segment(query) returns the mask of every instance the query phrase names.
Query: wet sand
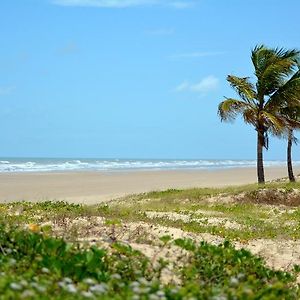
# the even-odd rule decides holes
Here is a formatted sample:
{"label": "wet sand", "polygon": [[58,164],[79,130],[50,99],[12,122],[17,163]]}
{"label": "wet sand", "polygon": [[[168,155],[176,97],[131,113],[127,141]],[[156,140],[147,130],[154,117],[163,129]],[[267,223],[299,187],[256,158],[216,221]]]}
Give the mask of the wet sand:
{"label": "wet sand", "polygon": [[[157,171],[99,172],[72,172],[50,173],[0,173],[0,202],[20,201],[24,200],[29,201],[62,200],[77,203],[95,204],[130,194],[146,192],[157,190],[163,190],[171,188],[212,187],[247,184],[256,182],[256,168],[235,168],[237,169],[215,170],[191,170]],[[265,169],[266,176],[266,180],[272,180],[278,178],[285,177],[287,172],[285,167],[270,167]],[[300,173],[300,168],[295,168],[295,174]]]}

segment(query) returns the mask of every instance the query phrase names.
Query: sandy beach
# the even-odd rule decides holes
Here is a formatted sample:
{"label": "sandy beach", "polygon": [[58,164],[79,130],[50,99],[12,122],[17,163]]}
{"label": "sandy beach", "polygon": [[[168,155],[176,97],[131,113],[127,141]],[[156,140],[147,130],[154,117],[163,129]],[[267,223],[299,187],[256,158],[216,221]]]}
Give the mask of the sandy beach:
{"label": "sandy beach", "polygon": [[[95,204],[130,194],[175,188],[208,187],[217,187],[252,183],[256,182],[256,168],[235,168],[237,169],[215,170],[195,170],[155,171],[87,172],[35,173],[0,173],[0,201],[4,202],[25,200],[30,201],[61,200],[77,203]],[[270,167],[265,170],[267,181],[286,176],[286,167]],[[300,168],[295,168],[295,174],[300,173]]]}

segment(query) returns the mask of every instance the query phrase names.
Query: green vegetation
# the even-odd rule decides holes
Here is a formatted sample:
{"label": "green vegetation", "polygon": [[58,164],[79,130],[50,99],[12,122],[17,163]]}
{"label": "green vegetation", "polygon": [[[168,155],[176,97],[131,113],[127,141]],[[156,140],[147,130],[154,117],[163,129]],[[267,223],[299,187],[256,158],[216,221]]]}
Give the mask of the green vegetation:
{"label": "green vegetation", "polygon": [[[1,219],[8,224],[41,224],[50,222],[52,234],[63,237],[69,241],[73,241],[90,234],[93,221],[91,219],[99,217],[104,218],[103,224],[99,230],[103,229],[119,231],[129,222],[142,222],[154,225],[162,225],[181,229],[185,231],[197,233],[208,233],[235,240],[245,241],[257,238],[275,238],[300,239],[300,200],[300,183],[271,183],[264,186],[250,185],[217,189],[213,188],[205,188],[182,190],[172,190],[153,192],[139,195],[135,195],[116,201],[96,206],[88,206],[58,202],[27,203],[23,202],[7,204],[0,204]],[[81,218],[88,220],[83,225],[72,221]],[[60,228],[56,231],[52,231],[53,227]],[[234,201],[227,202],[226,198]]]}
{"label": "green vegetation", "polygon": [[[286,182],[284,178],[281,182],[269,182],[262,186],[256,184],[252,184],[237,186],[231,186],[220,188],[197,188],[180,190],[172,189],[167,190],[163,191],[155,191],[147,193],[131,196],[128,199],[135,201],[139,200],[152,199],[156,198],[164,200],[171,199],[186,199],[198,201],[210,197],[221,195],[234,195],[247,192],[258,191],[266,189],[283,189],[287,191],[291,191],[293,189],[300,189],[300,182],[292,182],[294,183]],[[127,199],[123,200],[126,201]]]}
{"label": "green vegetation", "polygon": [[268,149],[268,133],[278,136],[285,135],[293,128],[299,128],[300,124],[297,119],[292,116],[290,107],[299,107],[300,91],[300,82],[299,59],[300,51],[295,49],[289,50],[275,48],[271,49],[261,45],[255,47],[251,54],[251,58],[254,68],[257,83],[253,84],[248,77],[239,77],[228,75],[227,80],[231,86],[239,95],[240,99],[228,98],[220,103],[218,109],[218,113],[222,121],[232,121],[241,113],[245,123],[252,125],[257,132],[257,174],[259,183],[265,183],[263,160],[263,148]]}
{"label": "green vegetation", "polygon": [[[115,242],[110,245],[109,249],[102,249],[94,246],[84,249],[75,244],[69,244],[61,239],[56,239],[48,236],[44,233],[36,233],[6,226],[1,223],[0,228],[1,247],[0,258],[0,287],[1,299],[151,299],[298,299],[300,294],[295,284],[295,275],[291,273],[276,271],[266,268],[260,258],[255,257],[245,250],[235,250],[228,241],[219,246],[210,245],[204,242],[197,244],[190,240],[175,239],[175,245],[185,250],[184,263],[177,262],[173,271],[177,278],[178,284],[173,283],[163,284],[161,280],[162,270],[168,265],[168,261],[161,261],[155,266],[144,255],[127,245]],[[169,242],[166,238],[165,244]]]}
{"label": "green vegetation", "polygon": [[[211,188],[161,191],[135,195],[100,205],[90,206],[49,201],[38,203],[19,202],[0,205],[0,299],[176,299],[300,299],[300,292],[296,282],[299,260],[298,252],[278,271],[268,267],[262,259],[241,248],[254,243],[280,243],[289,244],[291,248],[300,240],[300,184],[279,182],[263,186],[252,185],[215,189]],[[261,256],[268,262],[268,256],[273,253],[268,252]]]}

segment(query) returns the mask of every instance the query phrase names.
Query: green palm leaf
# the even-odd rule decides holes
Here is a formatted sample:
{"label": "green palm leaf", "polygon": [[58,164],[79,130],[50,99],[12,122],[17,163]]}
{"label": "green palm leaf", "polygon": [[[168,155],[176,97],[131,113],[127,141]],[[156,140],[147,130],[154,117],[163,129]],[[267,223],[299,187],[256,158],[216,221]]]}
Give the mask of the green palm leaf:
{"label": "green palm leaf", "polygon": [[255,68],[255,75],[258,77],[257,88],[260,95],[270,95],[275,92],[277,88],[281,86],[284,82],[295,70],[296,65],[299,58],[300,51],[294,49],[292,50],[287,50],[282,48],[269,49],[262,45],[254,48],[251,56],[253,64]]}
{"label": "green palm leaf", "polygon": [[254,101],[253,100],[256,96],[255,88],[253,84],[249,81],[249,77],[246,77],[242,78],[231,75],[228,75],[227,80],[230,84],[232,88],[234,88],[241,98],[246,101],[250,102]]}
{"label": "green palm leaf", "polygon": [[253,108],[245,109],[243,113],[243,118],[246,124],[247,123],[253,125],[255,128],[257,124],[257,119],[258,111],[257,107],[255,107]]}
{"label": "green palm leaf", "polygon": [[265,111],[261,111],[259,115],[260,120],[269,131],[274,135],[278,136],[282,136],[286,134],[287,132],[287,126],[286,119],[282,116],[279,114],[273,114],[269,112]]}
{"label": "green palm leaf", "polygon": [[274,110],[275,109],[279,107],[296,106],[300,105],[300,71],[298,71],[283,85],[271,96],[266,104],[266,109]]}
{"label": "green palm leaf", "polygon": [[222,121],[233,121],[237,116],[239,114],[248,109],[252,108],[250,104],[247,102],[231,98],[227,98],[227,99],[221,102],[218,107],[218,114],[220,117]]}
{"label": "green palm leaf", "polygon": [[288,137],[290,146],[291,136],[293,129],[300,128],[300,52],[294,49],[288,50],[281,48],[270,49],[262,45],[258,45],[252,50],[251,59],[254,66],[257,81],[255,85],[250,82],[249,77],[237,77],[230,74],[227,79],[233,89],[237,92],[241,99],[240,100],[228,98],[220,103],[218,107],[218,114],[222,121],[233,121],[240,114],[243,118],[245,122],[253,126],[257,132],[257,161],[258,183],[264,183],[263,152],[263,147],[268,148],[268,133],[281,137]]}

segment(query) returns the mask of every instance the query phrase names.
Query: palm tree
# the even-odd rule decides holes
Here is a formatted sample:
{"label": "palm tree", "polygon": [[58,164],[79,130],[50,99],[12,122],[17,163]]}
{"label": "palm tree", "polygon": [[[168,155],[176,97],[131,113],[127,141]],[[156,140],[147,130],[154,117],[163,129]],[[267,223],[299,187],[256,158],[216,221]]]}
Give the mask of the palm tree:
{"label": "palm tree", "polygon": [[293,172],[292,161],[292,148],[293,140],[296,144],[296,142],[295,138],[293,134],[293,130],[291,128],[288,133],[288,138],[287,155],[287,161],[288,175],[290,182],[295,182],[295,177]]}
{"label": "palm tree", "polygon": [[299,105],[299,90],[294,90],[294,86],[299,86],[300,74],[294,74],[300,52],[294,49],[290,50],[276,48],[272,49],[268,48],[263,45],[259,45],[252,50],[251,59],[255,70],[256,84],[251,83],[249,77],[238,77],[230,75],[226,78],[241,98],[240,99],[228,98],[220,103],[218,109],[218,113],[222,121],[233,121],[240,113],[245,122],[253,126],[257,132],[257,169],[258,183],[265,183],[263,160],[263,148],[268,149],[268,133],[278,136],[286,134],[287,128],[286,118],[280,113],[279,108],[286,106],[286,103]]}
{"label": "palm tree", "polygon": [[[292,106],[288,107],[288,106],[281,109],[281,114],[284,115],[287,120],[287,129],[288,127],[287,136],[287,161],[288,175],[290,182],[295,182],[295,177],[293,172],[292,159],[292,145],[293,143],[297,144],[297,139],[294,134],[294,130],[300,128],[300,106]],[[299,94],[299,98],[300,100],[300,96]]]}

